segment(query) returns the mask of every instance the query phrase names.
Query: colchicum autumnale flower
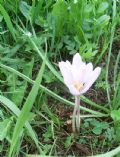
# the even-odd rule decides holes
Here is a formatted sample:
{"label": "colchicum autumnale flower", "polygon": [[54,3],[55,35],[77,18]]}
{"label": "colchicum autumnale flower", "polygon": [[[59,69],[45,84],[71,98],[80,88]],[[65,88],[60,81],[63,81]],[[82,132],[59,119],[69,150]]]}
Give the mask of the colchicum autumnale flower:
{"label": "colchicum autumnale flower", "polygon": [[75,124],[75,116],[76,114],[78,118],[76,118],[76,125],[77,129],[78,129],[78,125],[80,125],[79,118],[80,113],[79,109],[80,101],[80,95],[81,95],[87,92],[92,85],[96,80],[100,74],[102,68],[98,67],[93,70],[93,66],[92,63],[90,63],[86,64],[86,63],[82,61],[81,56],[80,57],[79,53],[76,53],[73,58],[72,64],[68,61],[64,62],[64,61],[59,62],[59,67],[61,72],[64,79],[64,82],[68,88],[71,94],[75,96],[75,106],[73,114],[74,120],[73,124],[74,126]]}

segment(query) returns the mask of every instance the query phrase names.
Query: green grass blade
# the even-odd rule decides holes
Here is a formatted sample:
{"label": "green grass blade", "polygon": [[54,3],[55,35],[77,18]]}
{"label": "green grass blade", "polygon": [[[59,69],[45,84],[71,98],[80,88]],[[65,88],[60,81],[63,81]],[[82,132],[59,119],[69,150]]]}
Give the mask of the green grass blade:
{"label": "green grass blade", "polygon": [[101,53],[97,56],[97,58],[95,62],[95,66],[101,61],[105,53],[108,48],[109,43],[105,40],[103,45]]}
{"label": "green grass blade", "polygon": [[111,112],[109,110],[109,109],[106,108],[102,106],[105,106],[103,105],[97,104],[84,96],[81,96],[81,100],[90,105],[102,110],[106,112],[107,113]]}
{"label": "green grass blade", "polygon": [[38,92],[40,83],[41,83],[43,74],[45,67],[45,59],[40,70],[33,86],[31,91],[30,92],[22,109],[19,117],[18,118],[13,134],[12,140],[9,153],[9,157],[11,157],[14,150],[14,148],[18,140],[23,127],[26,122],[28,118],[28,116],[33,105]]}
{"label": "green grass blade", "polygon": [[117,71],[119,64],[120,56],[120,52],[119,50],[115,64],[114,71],[114,79],[113,77],[114,85],[114,90],[116,90],[116,86],[117,86],[116,82],[117,76]]}
{"label": "green grass blade", "polygon": [[[15,117],[19,117],[21,111],[19,109],[12,101],[1,95],[0,96],[0,101],[2,106],[3,104],[3,106],[8,108],[10,112],[11,111],[17,116]],[[31,126],[28,121],[27,123],[26,121],[25,126],[30,137],[32,138],[36,145],[40,153],[41,149],[38,143],[39,143],[38,139],[37,139],[36,135]]]}
{"label": "green grass blade", "polygon": [[107,87],[106,85],[107,89],[107,92],[108,102],[111,109],[111,103],[110,92],[109,94],[110,88],[109,82],[108,79],[109,81],[108,75],[110,62],[112,51],[112,45],[115,32],[116,22],[115,24],[116,10],[116,0],[113,0],[113,9],[112,22],[111,35],[110,40],[110,44],[109,49],[107,62],[106,67],[106,78],[105,79],[106,83]]}
{"label": "green grass blade", "polygon": [[15,31],[15,30],[12,23],[8,14],[2,5],[0,3],[0,11],[2,14],[6,23],[8,28],[12,35],[14,39],[15,40],[16,40]]}

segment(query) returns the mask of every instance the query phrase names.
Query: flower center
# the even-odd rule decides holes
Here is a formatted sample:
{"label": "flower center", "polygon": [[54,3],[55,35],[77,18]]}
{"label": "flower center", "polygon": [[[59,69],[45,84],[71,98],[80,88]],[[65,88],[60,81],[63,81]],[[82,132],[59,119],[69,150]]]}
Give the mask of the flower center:
{"label": "flower center", "polygon": [[78,81],[77,81],[73,84],[76,89],[80,92],[80,91],[83,87],[84,85]]}

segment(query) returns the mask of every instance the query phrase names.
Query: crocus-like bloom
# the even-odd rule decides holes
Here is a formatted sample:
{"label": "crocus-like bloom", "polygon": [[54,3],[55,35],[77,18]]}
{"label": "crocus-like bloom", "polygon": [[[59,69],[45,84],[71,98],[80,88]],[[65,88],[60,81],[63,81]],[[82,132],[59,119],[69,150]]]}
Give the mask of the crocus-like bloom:
{"label": "crocus-like bloom", "polygon": [[59,62],[59,67],[61,72],[64,79],[64,81],[66,85],[69,89],[72,94],[76,96],[80,96],[80,95],[85,93],[92,85],[96,80],[100,74],[101,70],[101,69],[102,68],[98,67],[93,70],[93,66],[92,63],[90,63],[86,64],[86,63],[82,61],[81,56],[80,57],[79,53],[76,53],[73,58],[72,64],[68,61],[64,62],[64,61]]}

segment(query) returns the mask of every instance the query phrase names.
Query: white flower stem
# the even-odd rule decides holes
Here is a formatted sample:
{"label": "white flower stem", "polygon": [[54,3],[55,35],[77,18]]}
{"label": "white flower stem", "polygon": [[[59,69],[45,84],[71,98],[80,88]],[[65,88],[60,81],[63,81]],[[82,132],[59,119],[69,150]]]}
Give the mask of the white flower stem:
{"label": "white flower stem", "polygon": [[80,97],[79,96],[75,96],[75,105],[73,113],[72,124],[73,133],[74,132],[76,132],[76,128],[79,133],[80,123]]}
{"label": "white flower stem", "polygon": [[76,117],[76,128],[79,133],[80,129],[80,97],[76,98],[77,100],[77,104]]}

